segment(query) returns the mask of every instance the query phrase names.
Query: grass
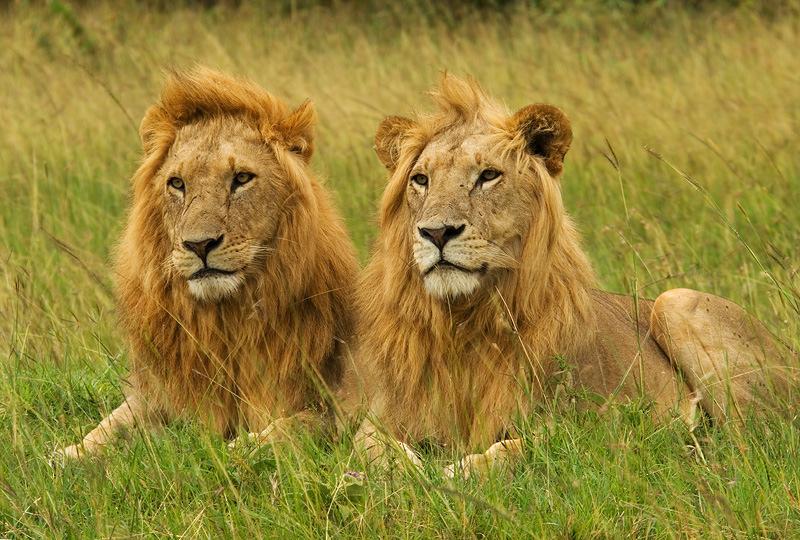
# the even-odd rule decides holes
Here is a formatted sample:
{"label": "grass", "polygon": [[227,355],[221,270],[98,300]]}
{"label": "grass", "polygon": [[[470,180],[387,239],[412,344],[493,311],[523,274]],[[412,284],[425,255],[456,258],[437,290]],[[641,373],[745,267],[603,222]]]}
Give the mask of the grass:
{"label": "grass", "polygon": [[689,286],[729,297],[758,315],[791,345],[800,343],[797,246],[800,242],[798,131],[800,124],[800,19],[796,3],[767,15],[746,7],[688,11],[650,3],[635,10],[600,8],[589,2],[566,11],[518,7],[499,13],[448,12],[428,4],[372,9],[218,7],[202,10],[177,7],[160,11],[93,2],[80,8],[56,1],[43,5],[19,2],[0,11],[0,340],[0,536],[25,538],[110,536],[339,537],[791,537],[800,535],[800,435],[797,422],[771,418],[750,422],[745,430],[703,426],[692,436],[679,425],[654,425],[636,403],[604,414],[544,410],[528,420],[526,460],[513,479],[500,475],[483,482],[446,482],[437,471],[448,455],[429,455],[427,474],[368,480],[364,486],[341,484],[342,472],[356,467],[349,442],[306,441],[300,449],[232,456],[221,441],[191,424],[175,425],[156,435],[141,434],[104,460],[52,470],[46,460],[54,447],[74,442],[120,401],[128,353],[116,330],[108,259],[123,222],[129,179],[140,156],[136,125],[159,89],[162,68],[199,62],[249,76],[295,104],[312,96],[321,115],[315,165],[335,194],[363,260],[375,235],[374,211],[386,176],[371,150],[372,135],[381,117],[427,106],[422,94],[445,70],[475,76],[513,109],[538,100],[560,105],[572,119],[575,137],[563,181],[564,194],[604,287],[651,297],[670,287]]}

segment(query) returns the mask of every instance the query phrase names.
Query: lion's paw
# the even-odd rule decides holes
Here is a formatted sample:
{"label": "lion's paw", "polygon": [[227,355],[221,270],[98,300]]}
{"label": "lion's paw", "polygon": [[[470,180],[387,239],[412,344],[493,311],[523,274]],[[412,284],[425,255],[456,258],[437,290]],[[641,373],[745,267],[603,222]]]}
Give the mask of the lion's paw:
{"label": "lion's paw", "polygon": [[371,453],[369,462],[374,470],[386,472],[400,468],[404,468],[407,470],[423,471],[423,464],[420,458],[410,445],[395,440],[391,445],[381,446],[379,451]]}
{"label": "lion's paw", "polygon": [[89,455],[88,453],[82,444],[76,444],[70,446],[56,449],[52,453],[49,460],[51,467],[60,467],[65,465],[66,463],[79,461],[85,458]]}
{"label": "lion's paw", "polygon": [[263,430],[259,432],[250,432],[234,439],[228,445],[229,450],[238,451],[243,449],[256,448],[269,444],[288,441],[288,437],[285,429],[282,430],[277,422],[273,422]]}
{"label": "lion's paw", "polygon": [[409,462],[416,468],[419,470],[422,470],[423,464],[420,458],[414,450],[407,443],[399,442],[400,447],[403,452],[406,459]]}
{"label": "lion's paw", "polygon": [[471,454],[466,456],[459,461],[446,466],[443,471],[444,476],[453,480],[456,476],[466,479],[476,475],[479,476],[485,474],[491,468],[493,461],[485,454]]}
{"label": "lion's paw", "polygon": [[230,451],[239,451],[245,448],[253,447],[259,445],[261,441],[260,433],[250,432],[246,434],[238,437],[229,442],[227,446]]}
{"label": "lion's paw", "polygon": [[476,454],[470,454],[466,456],[458,462],[449,465],[444,468],[443,473],[445,477],[452,479],[457,476],[467,479],[473,476],[483,476],[491,470],[510,465],[522,454],[522,441],[519,439],[505,440],[496,443],[489,447],[484,453]]}

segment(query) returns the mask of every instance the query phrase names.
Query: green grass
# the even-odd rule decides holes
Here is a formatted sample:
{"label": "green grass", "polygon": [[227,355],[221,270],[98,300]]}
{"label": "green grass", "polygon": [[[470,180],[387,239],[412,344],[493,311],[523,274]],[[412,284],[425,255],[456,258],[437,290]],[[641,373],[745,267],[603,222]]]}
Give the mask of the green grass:
{"label": "green grass", "polygon": [[386,176],[371,150],[373,132],[382,116],[427,107],[423,94],[445,70],[474,76],[513,109],[538,100],[560,105],[573,121],[575,137],[563,181],[565,197],[604,287],[652,297],[669,287],[688,286],[730,297],[759,316],[790,344],[800,344],[798,276],[800,233],[800,144],[800,18],[796,3],[766,16],[748,8],[693,11],[649,5],[633,10],[599,8],[589,3],[567,11],[513,7],[502,13],[448,12],[426,4],[377,10],[313,7],[301,10],[218,7],[204,11],[181,8],[151,12],[101,3],[77,9],[61,2],[33,6],[20,2],[0,13],[0,386],[0,537],[56,536],[395,537],[800,537],[800,436],[797,422],[771,418],[750,422],[746,430],[701,426],[692,437],[680,424],[654,425],[633,404],[600,416],[560,409],[528,418],[526,460],[512,480],[501,475],[482,482],[446,482],[437,471],[450,456],[431,454],[426,475],[400,475],[347,488],[340,481],[343,471],[357,468],[348,439],[331,446],[311,440],[299,450],[231,456],[223,442],[191,424],[175,425],[156,435],[140,434],[104,460],[54,469],[46,462],[53,448],[75,441],[121,400],[120,382],[126,371],[127,351],[116,329],[108,259],[122,225],[130,178],[139,157],[137,122],[158,93],[162,68],[199,62],[251,77],[293,104],[312,96],[320,113],[318,152],[312,162],[334,192],[363,260],[375,235],[375,210]]}

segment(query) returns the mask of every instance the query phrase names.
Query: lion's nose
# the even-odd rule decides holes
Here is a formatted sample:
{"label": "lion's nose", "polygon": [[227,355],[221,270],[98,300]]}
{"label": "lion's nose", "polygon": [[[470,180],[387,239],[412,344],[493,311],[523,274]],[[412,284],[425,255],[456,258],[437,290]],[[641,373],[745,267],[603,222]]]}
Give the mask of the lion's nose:
{"label": "lion's nose", "polygon": [[221,235],[216,238],[209,238],[197,241],[184,241],[183,246],[188,250],[196,254],[202,261],[205,265],[208,254],[222,243],[224,235]]}
{"label": "lion's nose", "polygon": [[420,227],[418,230],[421,237],[431,242],[441,250],[442,250],[448,241],[459,236],[465,230],[465,224],[457,226],[446,225],[438,228],[424,228]]}

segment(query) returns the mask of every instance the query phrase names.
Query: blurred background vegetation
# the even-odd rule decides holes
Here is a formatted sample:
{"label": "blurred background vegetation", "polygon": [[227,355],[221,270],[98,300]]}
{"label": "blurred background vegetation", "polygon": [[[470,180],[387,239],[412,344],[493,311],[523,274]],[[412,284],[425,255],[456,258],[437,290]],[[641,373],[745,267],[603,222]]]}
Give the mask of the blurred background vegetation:
{"label": "blurred background vegetation", "polygon": [[[106,533],[114,521],[126,524],[122,530],[178,531],[194,518],[179,507],[159,515],[160,498],[199,512],[198,507],[155,480],[165,467],[187,467],[195,472],[182,480],[222,519],[248,523],[248,512],[265,512],[269,519],[294,519],[301,534],[322,525],[326,500],[308,503],[303,492],[265,511],[259,485],[250,503],[216,501],[211,492],[230,477],[207,477],[204,467],[221,459],[221,445],[189,429],[166,438],[168,459],[134,452],[142,464],[121,456],[105,473],[51,472],[44,460],[52,448],[74,440],[120,399],[119,380],[125,374],[126,351],[115,326],[109,258],[122,226],[132,174],[140,157],[137,124],[157,95],[165,69],[202,64],[249,77],[294,105],[310,96],[319,111],[318,146],[313,165],[333,191],[363,261],[376,232],[374,214],[386,175],[372,151],[373,132],[383,116],[427,109],[425,93],[445,71],[473,76],[512,110],[540,100],[558,105],[571,117],[575,136],[563,179],[565,202],[578,224],[603,287],[653,297],[668,287],[688,286],[727,296],[759,315],[788,343],[800,343],[798,278],[800,231],[800,143],[800,2],[710,1],[533,1],[476,0],[471,2],[220,1],[52,2],[16,1],[0,5],[0,322],[0,436],[9,449],[0,458],[0,520],[15,535]],[[475,487],[470,496],[490,498],[500,507],[529,508],[530,529],[542,534],[575,530],[574,518],[611,536],[650,530],[673,536],[721,535],[743,530],[762,536],[784,536],[798,528],[798,437],[792,425],[774,435],[776,443],[759,455],[759,438],[721,439],[717,470],[670,452],[683,448],[667,442],[650,456],[672,483],[657,497],[640,484],[641,463],[609,461],[608,447],[632,435],[628,423],[607,429],[579,422],[562,432],[565,448],[583,436],[593,442],[586,460],[568,453],[547,454],[550,496],[508,498],[502,482],[487,492]],[[446,523],[467,536],[504,529],[502,514],[491,513],[483,530],[461,514],[456,503],[418,486],[406,509],[424,524]],[[385,532],[383,509],[359,525],[349,522],[338,531]],[[127,493],[152,502],[123,516],[116,502]],[[287,466],[300,487],[308,465]],[[535,489],[537,478],[514,483],[511,490]],[[579,489],[568,483],[585,474],[595,479]],[[703,499],[709,484],[722,499]],[[659,431],[634,430],[645,441]],[[198,532],[216,530],[201,517]],[[621,478],[638,489],[613,484]]]}

